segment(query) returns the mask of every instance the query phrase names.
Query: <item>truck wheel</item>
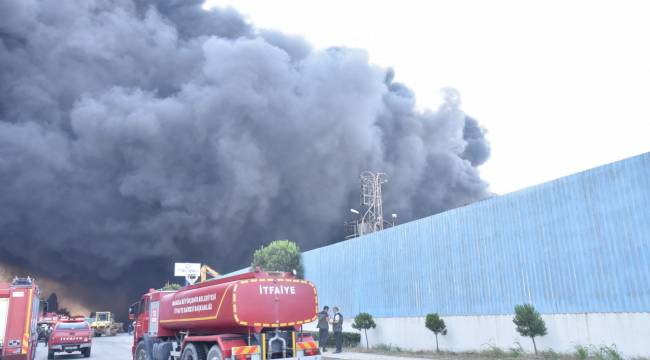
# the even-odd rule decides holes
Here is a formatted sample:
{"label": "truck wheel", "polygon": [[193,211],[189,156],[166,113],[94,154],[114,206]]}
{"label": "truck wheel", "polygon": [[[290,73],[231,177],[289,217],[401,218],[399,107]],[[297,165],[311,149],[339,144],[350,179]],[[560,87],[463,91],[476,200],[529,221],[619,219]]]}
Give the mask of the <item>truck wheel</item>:
{"label": "truck wheel", "polygon": [[149,360],[147,353],[146,347],[143,341],[140,341],[137,346],[136,348],[135,355],[135,360]]}
{"label": "truck wheel", "polygon": [[206,360],[206,354],[204,349],[202,345],[191,343],[187,345],[183,351],[181,356],[181,360]]}
{"label": "truck wheel", "polygon": [[85,348],[83,352],[83,356],[86,358],[90,357],[91,352],[91,348]]}
{"label": "truck wheel", "polygon": [[47,360],[48,359],[54,359],[54,353],[55,352],[51,351],[48,350]]}
{"label": "truck wheel", "polygon": [[218,345],[213,345],[210,349],[207,355],[207,360],[223,360],[223,358],[222,353]]}

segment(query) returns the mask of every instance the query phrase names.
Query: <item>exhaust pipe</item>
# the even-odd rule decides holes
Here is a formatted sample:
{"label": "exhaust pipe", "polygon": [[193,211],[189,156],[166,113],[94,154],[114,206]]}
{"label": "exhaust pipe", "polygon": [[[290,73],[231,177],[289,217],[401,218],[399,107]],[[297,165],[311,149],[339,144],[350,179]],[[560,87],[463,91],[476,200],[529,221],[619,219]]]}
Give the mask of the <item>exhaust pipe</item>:
{"label": "exhaust pipe", "polygon": [[270,360],[273,350],[272,343],[276,341],[280,341],[282,345],[282,357],[286,359],[286,340],[281,337],[280,334],[279,330],[276,330],[275,335],[274,337],[269,339],[268,342],[268,357]]}

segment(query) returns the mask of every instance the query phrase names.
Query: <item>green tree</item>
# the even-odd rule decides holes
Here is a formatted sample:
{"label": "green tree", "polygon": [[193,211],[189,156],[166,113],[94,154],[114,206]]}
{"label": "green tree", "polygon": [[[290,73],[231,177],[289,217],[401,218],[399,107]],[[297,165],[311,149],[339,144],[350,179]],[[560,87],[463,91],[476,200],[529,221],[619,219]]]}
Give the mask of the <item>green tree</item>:
{"label": "green tree", "polygon": [[535,336],[543,336],[547,335],[547,329],[544,321],[541,316],[532,305],[529,304],[515,305],[515,315],[513,322],[516,326],[516,330],[523,336],[532,338],[535,354],[537,354],[537,350],[535,340]]}
{"label": "green tree", "polygon": [[178,290],[182,287],[181,285],[177,283],[173,283],[167,282],[162,288],[163,291],[174,291]]}
{"label": "green tree", "polygon": [[304,268],[302,262],[300,249],[296,243],[288,240],[275,240],[269,244],[255,251],[251,268],[253,271],[258,266],[265,271],[278,271],[291,272],[295,269],[297,278],[303,278],[304,274]]}
{"label": "green tree", "polygon": [[354,323],[352,325],[353,328],[357,330],[364,330],[367,348],[369,348],[367,333],[367,330],[376,327],[376,323],[374,321],[373,316],[368,313],[362,312],[357,315],[354,319]]}
{"label": "green tree", "polygon": [[427,314],[426,317],[425,324],[426,328],[433,332],[434,332],[436,340],[436,352],[439,352],[438,339],[438,334],[447,335],[447,330],[446,325],[443,319],[438,316],[437,312],[432,314]]}

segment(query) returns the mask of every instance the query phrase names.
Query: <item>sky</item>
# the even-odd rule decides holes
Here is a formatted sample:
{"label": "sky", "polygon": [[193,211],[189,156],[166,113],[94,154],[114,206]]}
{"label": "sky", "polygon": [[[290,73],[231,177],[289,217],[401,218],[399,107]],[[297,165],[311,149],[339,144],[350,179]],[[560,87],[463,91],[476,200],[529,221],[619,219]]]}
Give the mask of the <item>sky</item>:
{"label": "sky", "polygon": [[394,67],[397,81],[404,82],[415,91],[419,107],[434,108],[440,103],[440,88],[451,86],[461,91],[464,112],[478,119],[487,130],[492,149],[491,159],[481,167],[482,176],[497,194],[506,193],[649,151],[648,130],[650,90],[650,3],[642,1],[479,1],[457,0],[426,1],[410,0],[357,1],[253,0],[207,0],[206,6],[233,6],[257,26],[303,36],[316,48],[343,46],[367,49],[371,62],[383,67]]}

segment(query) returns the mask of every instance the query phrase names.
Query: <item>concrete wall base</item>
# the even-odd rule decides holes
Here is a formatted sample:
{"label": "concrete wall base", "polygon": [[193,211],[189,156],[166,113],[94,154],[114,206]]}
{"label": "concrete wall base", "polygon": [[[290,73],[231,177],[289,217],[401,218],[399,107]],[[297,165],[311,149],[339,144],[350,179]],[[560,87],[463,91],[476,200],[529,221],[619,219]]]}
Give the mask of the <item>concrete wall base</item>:
{"label": "concrete wall base", "polygon": [[[553,350],[557,352],[572,353],[577,345],[590,346],[615,345],[620,353],[629,357],[650,357],[650,348],[648,341],[650,337],[650,313],[583,313],[579,314],[563,314],[543,315],[549,335],[535,339],[539,350]],[[525,351],[533,352],[533,346],[530,338],[522,338],[516,331],[512,321],[513,315],[496,315],[494,316],[447,316],[443,317],[448,329],[447,336],[439,336],[439,345],[441,350],[460,352],[487,350],[493,345],[506,350],[519,343]],[[403,317],[401,318],[376,318],[377,328],[367,332],[370,345],[389,344],[412,350],[435,350],[435,337],[425,326],[425,317]],[[348,315],[344,325],[344,331],[357,331],[351,328],[352,319]]]}

